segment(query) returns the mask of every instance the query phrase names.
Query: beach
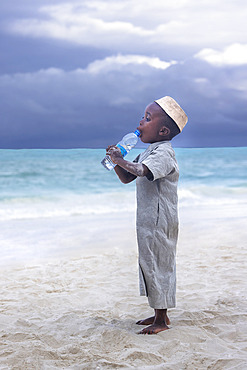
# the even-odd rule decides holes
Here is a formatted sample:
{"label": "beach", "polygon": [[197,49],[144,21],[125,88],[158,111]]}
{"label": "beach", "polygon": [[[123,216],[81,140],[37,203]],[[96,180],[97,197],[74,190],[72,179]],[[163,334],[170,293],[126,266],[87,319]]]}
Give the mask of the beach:
{"label": "beach", "polygon": [[[105,189],[81,193],[76,188],[60,188],[61,197],[57,198],[57,193],[45,177],[32,174],[28,179],[30,186],[26,194],[18,182],[18,189],[6,190],[1,209],[5,211],[0,214],[2,254],[0,280],[1,295],[0,304],[0,369],[156,369],[247,369],[246,258],[247,187],[242,163],[238,182],[231,182],[231,176],[227,176],[217,184],[210,182],[209,168],[204,168],[204,178],[190,180],[190,173],[185,179],[186,165],[181,163],[181,186],[179,190],[179,211],[180,229],[177,250],[177,307],[167,312],[171,322],[170,329],[156,335],[137,335],[142,328],[134,323],[153,314],[145,297],[139,297],[137,264],[138,258],[135,231],[135,188],[118,188],[113,174],[106,173],[108,179],[111,175],[111,190],[106,182]],[[97,163],[102,153],[90,154]],[[59,165],[54,166],[54,153],[52,165],[61,173]],[[193,158],[198,159],[198,153],[193,153]],[[72,161],[79,152],[73,152]],[[100,176],[104,176],[104,169],[100,170]],[[29,171],[22,172],[27,178]],[[35,185],[41,195],[37,196]]]}

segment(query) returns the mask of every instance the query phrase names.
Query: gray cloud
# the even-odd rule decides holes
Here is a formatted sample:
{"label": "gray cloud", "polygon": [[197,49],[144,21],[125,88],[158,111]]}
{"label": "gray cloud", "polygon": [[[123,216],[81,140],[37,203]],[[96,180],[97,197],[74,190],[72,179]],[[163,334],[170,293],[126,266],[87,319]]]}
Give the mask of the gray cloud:
{"label": "gray cloud", "polygon": [[135,129],[146,105],[155,99],[167,95],[173,96],[184,107],[189,117],[189,122],[183,133],[173,140],[176,146],[213,146],[246,145],[246,109],[247,89],[246,22],[247,10],[243,2],[224,2],[220,0],[210,0],[203,4],[192,0],[180,2],[168,1],[143,2],[102,0],[62,3],[58,1],[38,0],[34,2],[23,0],[21,5],[16,0],[9,3],[5,2],[1,5],[0,20],[0,34],[2,41],[0,88],[1,99],[0,136],[0,148],[41,147],[103,147],[118,140],[124,133]]}
{"label": "gray cloud", "polygon": [[51,38],[75,43],[81,45],[106,48],[115,52],[119,50],[119,40],[121,40],[121,52],[143,52],[145,47],[151,48],[154,52],[167,45],[195,45],[201,48],[209,45],[215,47],[239,42],[243,43],[247,40],[245,35],[247,11],[246,6],[241,7],[240,2],[223,2],[223,0],[209,0],[205,3],[198,2],[191,0],[174,3],[173,0],[151,2],[147,0],[143,0],[141,4],[130,0],[118,1],[95,1],[73,2],[48,5],[37,4],[36,13],[9,19],[5,24],[5,31],[35,38]]}
{"label": "gray cloud", "polygon": [[[174,140],[177,146],[201,146],[244,145],[243,133],[246,133],[245,118],[247,114],[246,101],[246,90],[242,91],[237,88],[246,70],[240,67],[224,69],[219,69],[209,64],[193,58],[185,63],[174,64],[165,69],[155,68],[148,63],[138,64],[134,59],[128,64],[121,64],[118,58],[107,59],[89,64],[87,68],[68,71],[52,68],[36,72],[2,76],[0,79],[1,93],[4,97],[0,104],[3,115],[1,129],[1,147],[20,147],[24,145],[31,147],[49,147],[52,143],[56,147],[104,147],[109,143],[114,142],[124,133],[134,129],[137,125],[146,105],[151,101],[164,95],[170,95],[177,99],[188,113],[189,119],[188,126],[182,135]],[[234,138],[237,133],[239,137],[236,143]]]}

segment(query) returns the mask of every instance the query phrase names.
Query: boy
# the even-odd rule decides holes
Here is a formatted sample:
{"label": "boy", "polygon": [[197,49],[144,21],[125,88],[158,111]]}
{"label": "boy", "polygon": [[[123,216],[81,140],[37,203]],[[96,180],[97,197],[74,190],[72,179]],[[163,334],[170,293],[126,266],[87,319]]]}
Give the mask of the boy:
{"label": "boy", "polygon": [[147,326],[139,334],[156,334],[161,331],[169,329],[170,322],[167,313],[167,309],[175,307],[176,281],[176,264],[175,259],[178,230],[177,201],[177,186],[179,174],[178,167],[170,141],[173,137],[180,133],[186,124],[188,119],[185,113],[175,100],[167,96],[153,102],[147,106],[144,116],[138,126],[141,142],[150,143],[149,147],[132,162],[127,161],[123,158],[119,149],[115,146],[108,146],[107,153],[115,164],[115,171],[121,181],[126,184],[136,179],[137,191],[137,235],[139,254],[139,270],[140,294],[147,296],[150,307],[154,308],[154,316],[138,321],[137,324]]}

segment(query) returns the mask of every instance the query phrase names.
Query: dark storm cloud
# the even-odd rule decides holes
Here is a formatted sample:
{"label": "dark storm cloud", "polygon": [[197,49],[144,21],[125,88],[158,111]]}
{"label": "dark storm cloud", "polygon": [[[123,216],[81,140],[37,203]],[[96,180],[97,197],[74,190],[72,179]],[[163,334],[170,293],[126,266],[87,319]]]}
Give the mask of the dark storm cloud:
{"label": "dark storm cloud", "polygon": [[[1,92],[4,97],[0,104],[3,111],[0,147],[103,147],[110,143],[114,142],[126,132],[133,130],[137,125],[146,105],[155,99],[167,94],[172,96],[179,101],[186,111],[189,117],[189,123],[183,134],[175,139],[174,143],[178,146],[212,146],[245,145],[246,126],[245,121],[247,114],[246,101],[237,88],[240,83],[241,67],[221,70],[197,59],[192,59],[185,63],[172,65],[165,69],[154,68],[149,65],[130,64],[122,65],[113,60],[107,62],[103,60],[84,69],[79,69],[68,72],[57,69],[41,70],[35,73],[29,73],[1,76]],[[232,79],[235,75],[234,84]]]}
{"label": "dark storm cloud", "polygon": [[61,68],[68,71],[79,67],[84,68],[92,61],[99,58],[103,58],[109,54],[105,50],[97,49],[87,46],[79,48],[73,44],[57,42],[53,40],[46,40],[42,39],[38,41],[35,39],[27,39],[13,35],[8,35],[8,37],[2,37],[1,42],[1,74],[6,74],[32,72],[52,67]]}
{"label": "dark storm cloud", "polygon": [[[183,133],[173,140],[176,146],[221,146],[246,145],[247,52],[246,39],[246,7],[241,6],[242,2],[227,4],[221,0],[209,0],[205,5],[192,0],[177,2],[149,1],[135,2],[128,0],[118,2],[109,0],[87,1],[63,3],[59,1],[38,0],[34,2],[13,0],[1,3],[0,22],[1,51],[0,92],[0,148],[39,148],[104,147],[110,143],[114,143],[125,133],[136,128],[147,104],[157,98],[170,95],[177,99],[189,116],[189,122]],[[231,14],[230,32],[228,19]],[[209,27],[208,19],[212,20]]]}

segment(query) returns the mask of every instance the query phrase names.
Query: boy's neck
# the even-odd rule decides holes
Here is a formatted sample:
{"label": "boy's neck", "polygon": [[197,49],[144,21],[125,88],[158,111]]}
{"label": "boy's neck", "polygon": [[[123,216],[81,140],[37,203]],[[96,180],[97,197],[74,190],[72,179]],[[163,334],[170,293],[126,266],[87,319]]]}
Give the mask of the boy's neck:
{"label": "boy's neck", "polygon": [[172,140],[166,138],[165,139],[161,139],[153,142],[148,143],[151,144],[156,143],[169,142]]}

